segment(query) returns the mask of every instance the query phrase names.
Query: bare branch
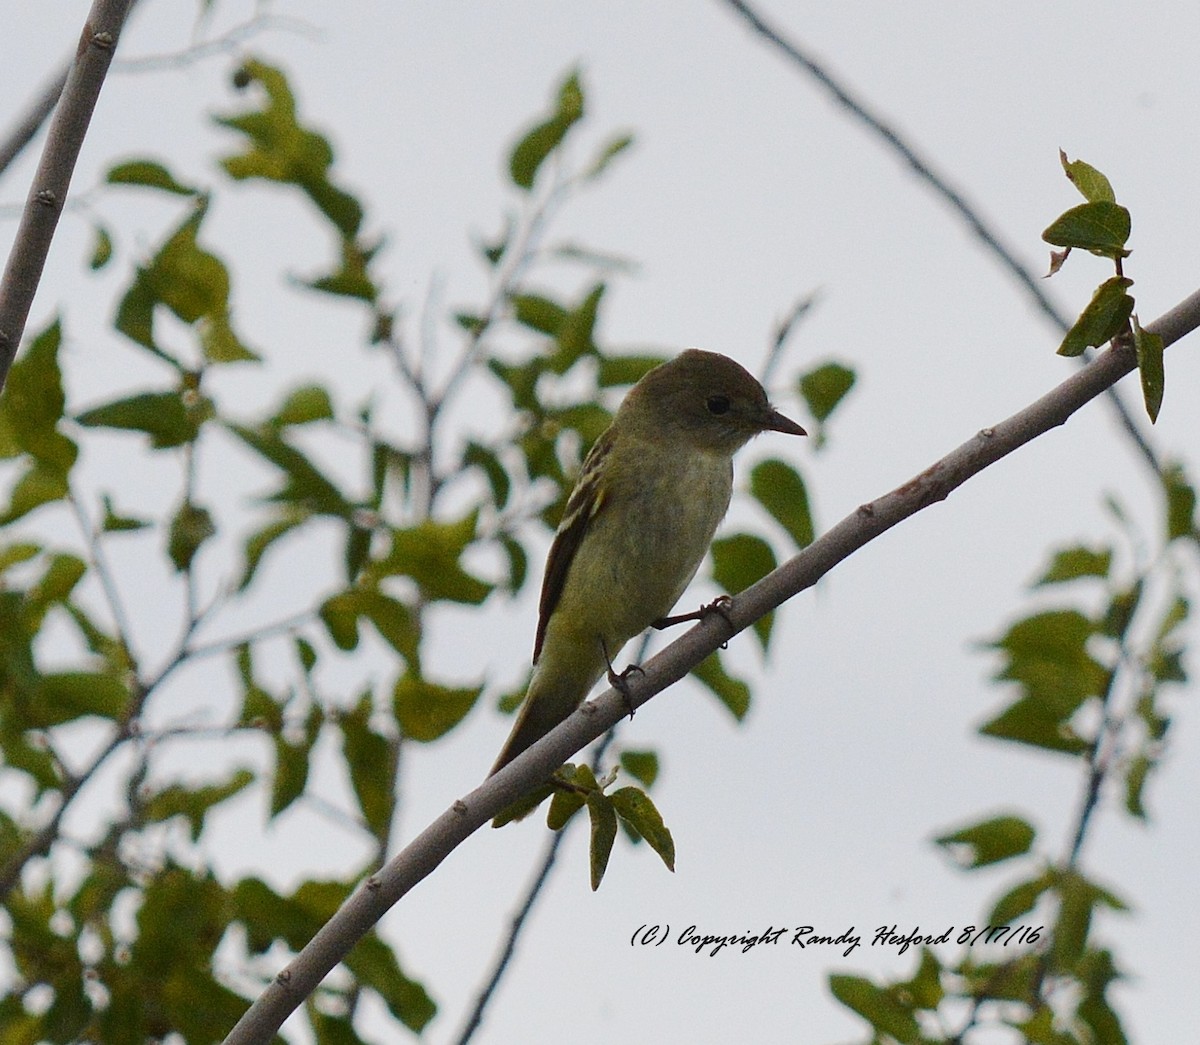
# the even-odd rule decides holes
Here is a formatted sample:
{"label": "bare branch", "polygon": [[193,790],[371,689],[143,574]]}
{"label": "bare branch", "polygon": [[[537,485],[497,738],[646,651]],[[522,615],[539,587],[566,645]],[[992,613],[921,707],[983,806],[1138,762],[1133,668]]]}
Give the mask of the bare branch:
{"label": "bare branch", "polygon": [[0,175],[4,172],[29,144],[53,111],[65,85],[71,64],[67,63],[46,85],[30,104],[28,109],[5,140],[0,143]]}
{"label": "bare branch", "polygon": [[0,286],[0,390],[16,355],[56,226],[68,193],[72,173],[132,0],[94,0],[81,36],[75,59],[66,80]]}
{"label": "bare branch", "polygon": [[[744,0],[724,0],[759,34],[824,87],[840,105],[875,134],[945,201],[1032,299],[1036,306],[1062,334],[1073,325],[1043,290],[1040,276],[1021,262],[974,205],[908,141],[831,73],[827,68],[772,26]],[[1106,393],[1122,426],[1150,468],[1162,476],[1163,466],[1141,427],[1114,388]],[[1092,356],[1088,353],[1079,360],[1085,364]]]}
{"label": "bare branch", "polygon": [[[645,664],[643,673],[627,681],[627,694],[610,688],[594,701],[585,701],[577,712],[440,816],[376,874],[368,877],[245,1013],[225,1040],[225,1045],[259,1045],[270,1041],[280,1025],[390,907],[439,866],[449,853],[506,806],[546,779],[556,768],[638,706],[685,675],[721,644],[817,581],[847,557],[905,519],[942,500],[974,475],[1058,425],[1137,367],[1133,347],[1123,342],[1114,344],[1091,363],[1025,409],[978,434],[898,488],[862,506],[774,572],[733,599],[723,615],[712,614]],[[1200,290],[1147,328],[1169,345],[1200,325]]]}

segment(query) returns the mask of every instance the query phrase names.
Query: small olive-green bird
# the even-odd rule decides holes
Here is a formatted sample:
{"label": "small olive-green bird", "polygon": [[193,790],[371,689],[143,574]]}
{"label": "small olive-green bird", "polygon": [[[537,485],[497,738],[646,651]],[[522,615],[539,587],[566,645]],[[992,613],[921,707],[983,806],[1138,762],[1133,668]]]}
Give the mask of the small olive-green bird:
{"label": "small olive-green bird", "polygon": [[692,349],[650,371],[628,392],[611,425],[590,449],[554,539],[545,569],[534,650],[535,667],[522,709],[490,773],[494,774],[573,713],[628,640],[664,619],[694,577],[731,500],[734,453],[758,433],[769,431],[805,436],[804,429],[774,409],[760,383],[737,362],[720,354]]}

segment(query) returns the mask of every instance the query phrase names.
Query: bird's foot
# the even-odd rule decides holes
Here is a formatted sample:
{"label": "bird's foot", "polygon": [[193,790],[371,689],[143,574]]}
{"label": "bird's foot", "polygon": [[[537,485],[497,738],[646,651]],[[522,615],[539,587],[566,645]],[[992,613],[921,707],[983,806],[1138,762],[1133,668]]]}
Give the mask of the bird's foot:
{"label": "bird's foot", "polygon": [[729,608],[732,602],[731,596],[721,595],[711,602],[702,606],[698,610],[688,613],[664,617],[652,622],[651,627],[657,630],[662,630],[668,627],[683,623],[702,620],[714,613],[719,614],[733,629],[734,625],[729,613]]}
{"label": "bird's foot", "polygon": [[601,638],[601,647],[607,668],[607,680],[612,687],[622,694],[630,719],[634,716],[635,709],[633,705],[628,680],[633,673],[644,675],[644,671],[639,665],[631,664],[620,672],[615,670],[608,655],[606,645]]}

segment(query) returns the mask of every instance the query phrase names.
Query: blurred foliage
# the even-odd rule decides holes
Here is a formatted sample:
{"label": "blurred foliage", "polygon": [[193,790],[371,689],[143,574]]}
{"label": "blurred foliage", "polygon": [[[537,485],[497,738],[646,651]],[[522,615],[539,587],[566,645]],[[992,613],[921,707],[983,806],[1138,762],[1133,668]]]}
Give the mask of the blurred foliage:
{"label": "blurred foliage", "polygon": [[[254,364],[267,385],[277,345],[250,345],[235,321],[238,283],[204,222],[212,205],[240,187],[177,175],[156,158],[125,159],[109,170],[110,191],[156,193],[179,210],[148,256],[128,264],[109,225],[97,219],[90,269],[129,268],[112,327],[158,368],[161,380],[98,403],[67,404],[59,358],[64,325],[55,321],[24,346],[0,403],[0,446],[5,494],[0,516],[0,700],[0,892],[12,931],[3,945],[16,981],[0,1002],[4,1042],[218,1040],[274,975],[283,954],[299,949],[391,850],[405,747],[441,739],[498,690],[494,680],[457,678],[454,664],[436,665],[427,641],[432,614],[448,607],[460,615],[538,583],[529,563],[558,521],[584,453],[610,421],[614,396],[661,360],[606,346],[599,319],[625,262],[585,245],[547,242],[550,213],[587,188],[632,146],[630,134],[614,133],[572,166],[588,111],[580,73],[568,74],[508,153],[511,207],[496,238],[477,245],[491,288],[485,299],[416,325],[388,293],[366,204],[341,183],[331,139],[305,124],[285,74],[251,59],[233,77],[245,103],[214,121],[233,144],[220,162],[223,179],[290,192],[305,204],[330,252],[324,268],[290,284],[362,317],[363,353],[383,353],[421,421],[402,439],[383,427],[372,403],[348,404],[337,380],[345,359],[300,387],[277,387],[260,416],[236,416],[224,401],[217,369]],[[1085,780],[1085,811],[1064,857],[1043,851],[1029,816],[1009,811],[943,832],[936,842],[966,871],[1003,864],[1021,870],[987,915],[987,924],[1038,926],[1014,949],[970,943],[953,962],[922,948],[912,978],[888,984],[836,973],[831,992],[872,1026],[872,1041],[950,1041],[931,1032],[944,1010],[968,1014],[966,1029],[1004,1024],[1034,1043],[1125,1041],[1107,990],[1120,974],[1114,956],[1093,941],[1093,913],[1125,903],[1081,871],[1078,851],[1105,781],[1119,781],[1127,814],[1143,821],[1171,722],[1165,694],[1185,680],[1183,630],[1191,609],[1172,550],[1197,540],[1194,488],[1180,465],[1165,475],[1162,555],[1130,566],[1116,548],[1073,546],[1055,554],[1038,587],[1080,595],[1018,619],[992,642],[1007,703],[980,728],[983,735],[1070,759]],[[366,856],[336,881],[289,874],[290,888],[216,875],[207,843],[214,816],[255,794],[270,821],[322,800],[312,783],[319,748],[341,758],[353,808],[339,813],[339,828],[366,842]],[[531,795],[526,810],[549,797],[548,825],[559,830],[586,808],[591,834],[588,874],[598,888],[621,830],[674,867],[675,841],[648,793],[662,769],[656,751],[619,751],[618,763],[635,785],[568,764],[559,787]],[[369,934],[304,1007],[316,1041],[357,1042],[356,1017],[365,994],[377,998],[399,1026],[420,1035],[438,1009],[392,940]],[[761,524],[715,543],[712,581],[738,592],[815,538],[806,480],[789,462],[766,458],[749,469],[748,495]],[[1130,223],[1103,175],[1063,160],[1087,201],[1046,230],[1051,243],[1097,252],[1119,266],[1063,346],[1083,349],[1133,316],[1121,268]],[[141,578],[109,569],[109,550],[122,541],[141,541],[180,596],[183,630],[175,644],[146,650],[130,634]],[[155,728],[150,717],[177,671],[209,657],[227,660],[232,715],[215,727]],[[81,442],[123,440],[130,461],[168,462],[176,478],[167,509],[136,503],[115,471],[94,488],[75,470]],[[262,618],[274,560],[304,572],[305,536],[334,534],[340,577],[282,620]],[[825,360],[794,379],[820,446],[857,376],[845,363]],[[250,460],[269,478],[248,522],[220,494],[227,454]],[[737,720],[747,714],[753,693],[717,652],[693,674]],[[346,693],[332,692],[321,669],[348,657],[369,663],[377,640],[387,648],[386,674]],[[451,412],[469,390],[503,403],[492,430],[464,435]],[[1161,351],[1132,321],[1150,413],[1161,403]],[[99,797],[108,818],[85,837],[64,837],[63,822],[83,796]],[[242,738],[219,766],[195,760],[190,742]],[[260,615],[229,640],[207,639],[215,621],[244,619],[247,606]],[[64,547],[56,513],[80,525],[80,544]],[[754,629],[764,655],[773,635],[769,616]],[[93,741],[82,755],[71,747],[85,728]],[[314,448],[336,444],[337,469]],[[55,857],[70,849],[72,873]]]}
{"label": "blurred foliage", "polygon": [[[269,384],[275,345],[250,346],[236,321],[236,267],[209,233],[208,213],[234,187],[150,158],[125,158],[107,171],[108,192],[154,194],[176,213],[142,259],[123,258],[110,222],[96,216],[89,269],[127,269],[111,325],[159,376],[97,401],[68,405],[60,364],[64,325],[55,321],[23,348],[0,404],[0,458],[7,459],[0,553],[0,776],[11,799],[0,811],[0,888],[13,930],[5,947],[18,979],[0,1005],[5,1042],[141,1041],[176,1034],[189,1043],[219,1040],[279,967],[280,950],[298,950],[388,853],[401,787],[402,750],[441,739],[477,708],[490,680],[460,679],[427,648],[430,615],[443,606],[467,612],[539,581],[529,563],[558,521],[584,453],[610,421],[614,398],[662,358],[612,350],[599,339],[599,316],[624,263],[577,243],[551,244],[549,214],[594,183],[633,143],[627,132],[604,139],[576,169],[564,145],[584,133],[585,93],[579,73],[570,73],[509,153],[512,207],[500,238],[478,246],[492,289],[475,307],[454,310],[436,336],[455,339],[434,373],[424,324],[410,343],[405,314],[384,286],[366,204],[341,184],[331,138],[305,124],[285,74],[262,61],[246,60],[233,78],[242,106],[213,120],[230,144],[218,167],[233,183],[266,183],[297,195],[332,246],[327,267],[289,285],[361,312],[365,352],[394,361],[397,385],[421,408],[424,423],[402,440],[387,433],[373,405],[346,404],[335,367],[299,387],[279,387],[259,416],[237,416],[225,404],[216,369],[254,364]],[[285,891],[252,877],[226,881],[209,867],[209,825],[230,804],[259,794],[268,820],[315,801],[316,752],[324,747],[342,759],[353,809],[341,815],[340,829],[364,838],[368,856],[338,881],[303,880]],[[568,767],[547,819],[556,830],[585,808],[593,831],[588,875],[598,888],[621,827],[629,842],[646,842],[673,868],[674,840],[646,790],[660,774],[655,751],[624,751],[617,758],[633,782],[614,787],[585,767]],[[363,994],[376,994],[398,1025],[419,1034],[437,1012],[429,992],[404,968],[397,945],[372,934],[308,1002],[305,1014],[318,1041],[357,1041],[354,1017]],[[727,535],[714,550],[716,584],[737,592],[814,536],[804,481],[790,464],[768,459],[755,467],[748,491],[770,533]],[[184,631],[175,644],[150,650],[136,642],[139,578],[109,568],[110,550],[131,539],[178,582]],[[305,536],[319,531],[339,547],[340,579],[280,621],[257,615],[247,630],[241,606],[270,606],[271,562],[303,564]],[[168,682],[185,666],[210,658],[227,660],[231,718],[213,726],[158,726]],[[143,504],[116,472],[94,480],[75,471],[79,444],[101,437],[124,446],[122,461],[161,461],[175,477],[165,509]],[[66,876],[57,862],[63,819],[80,799],[108,789],[109,820],[72,844],[79,872]],[[378,665],[376,638],[388,648],[385,675],[349,693],[334,692],[323,669],[341,657]],[[740,720],[750,704],[750,688],[713,655],[696,676]],[[253,460],[266,485],[246,513],[217,481],[232,454]],[[502,403],[489,434],[464,438],[452,408],[481,391]],[[841,369],[805,396],[822,425],[854,377]],[[190,742],[240,737],[225,761],[195,763]],[[49,541],[57,511],[80,528],[80,546],[69,550]],[[90,757],[73,753],[79,728],[94,738]],[[338,467],[313,448],[336,439]],[[764,651],[771,635],[769,618],[756,628]]]}
{"label": "blurred foliage", "polygon": [[[959,1043],[1004,1026],[1018,1040],[1045,1045],[1123,1045],[1129,1040],[1108,991],[1124,975],[1111,951],[1095,941],[1094,918],[1098,911],[1126,912],[1127,903],[1082,871],[1083,844],[1105,792],[1118,793],[1126,816],[1148,822],[1147,788],[1163,759],[1171,723],[1170,698],[1186,682],[1184,628],[1191,615],[1183,565],[1197,543],[1194,495],[1179,466],[1172,466],[1163,485],[1163,530],[1151,540],[1133,530],[1125,511],[1111,505],[1122,539],[1118,545],[1071,545],[1056,550],[1034,584],[1038,606],[986,645],[1001,659],[996,679],[1011,695],[979,729],[981,735],[1070,759],[1083,783],[1079,810],[1061,856],[1038,844],[1031,814],[997,814],[941,834],[935,841],[965,872],[1006,863],[1013,877],[971,930],[959,936],[960,955],[951,962],[924,948],[913,980],[879,983],[860,977],[830,976],[832,993],[871,1025],[870,1042]],[[966,1012],[948,1033],[947,1011]],[[1158,549],[1149,560],[1141,549]],[[1058,604],[1046,609],[1047,595]]]}

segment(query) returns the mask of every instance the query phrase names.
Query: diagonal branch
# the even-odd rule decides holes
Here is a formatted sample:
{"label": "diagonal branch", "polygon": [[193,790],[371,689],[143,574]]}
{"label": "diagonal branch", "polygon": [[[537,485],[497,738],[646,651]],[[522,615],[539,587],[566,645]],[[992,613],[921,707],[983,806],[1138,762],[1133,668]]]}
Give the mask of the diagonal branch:
{"label": "diagonal branch", "polygon": [[82,33],[76,55],[60,97],[3,277],[0,281],[0,386],[2,390],[20,342],[57,223],[67,197],[71,178],[95,106],[132,0],[94,0]]}
{"label": "diagonal branch", "polygon": [[[520,756],[446,811],[375,875],[369,877],[255,1001],[226,1038],[225,1045],[259,1045],[270,1041],[284,1020],[394,904],[434,870],[458,846],[500,810],[548,777],[557,767],[639,705],[684,676],[725,641],[818,580],[848,556],[905,519],[942,500],[971,477],[1058,425],[1137,367],[1132,345],[1115,343],[1092,362],[1025,409],[993,427],[986,428],[902,486],[862,506],[789,561],[731,601],[727,615],[710,615],[644,665],[644,672],[628,681],[626,695],[611,689],[589,702]],[[1147,328],[1169,345],[1200,325],[1200,290]]]}
{"label": "diagonal branch", "polygon": [[[1004,242],[999,231],[989,225],[977,208],[926,158],[865,101],[858,97],[823,65],[771,25],[744,0],[724,0],[756,32],[825,88],[837,103],[875,134],[942,198],[1029,296],[1037,307],[1062,334],[1072,326],[1072,322],[1043,291],[1040,277],[1020,260]],[[1161,477],[1164,469],[1156,451],[1120,395],[1113,389],[1106,394],[1123,428],[1149,467]]]}

